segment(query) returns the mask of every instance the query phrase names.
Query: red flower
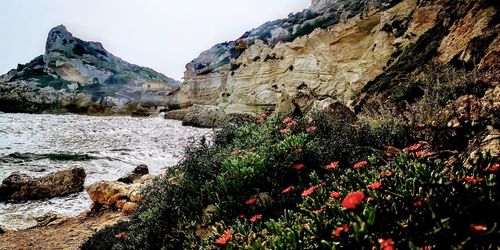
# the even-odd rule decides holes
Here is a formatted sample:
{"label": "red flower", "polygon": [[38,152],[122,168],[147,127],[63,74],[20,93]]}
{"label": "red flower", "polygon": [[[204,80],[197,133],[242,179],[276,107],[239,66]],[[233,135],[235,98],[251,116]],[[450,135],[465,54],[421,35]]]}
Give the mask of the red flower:
{"label": "red flower", "polygon": [[367,187],[370,188],[375,189],[379,189],[381,186],[382,185],[381,182],[376,182],[374,183],[368,184]]}
{"label": "red flower", "polygon": [[282,123],[289,127],[296,125],[297,122],[293,119],[289,117],[286,117],[283,121]]}
{"label": "red flower", "polygon": [[379,176],[382,177],[388,177],[392,176],[392,172],[386,172],[384,173],[383,173]]}
{"label": "red flower", "polygon": [[298,164],[294,164],[293,167],[293,168],[297,170],[302,170],[300,169],[304,168],[305,165],[301,163],[296,163]]}
{"label": "red flower", "polygon": [[308,118],[307,123],[310,124],[314,122],[313,118],[309,117]]}
{"label": "red flower", "polygon": [[425,247],[420,247],[419,250],[430,250],[433,248],[430,246],[423,246]]}
{"label": "red flower", "polygon": [[368,165],[368,161],[364,160],[366,161],[361,161],[355,164],[354,164],[353,168],[357,169],[365,166]]}
{"label": "red flower", "polygon": [[314,194],[314,192],[316,188],[316,186],[313,186],[307,189],[302,192],[301,196],[303,196],[303,197],[311,195],[313,192]]}
{"label": "red flower", "polygon": [[246,201],[247,206],[248,205],[254,205],[256,203],[257,199],[256,198],[252,198]]}
{"label": "red flower", "polygon": [[290,186],[282,190],[282,193],[288,193],[292,190],[293,186]]}
{"label": "red flower", "polygon": [[500,164],[494,164],[494,165],[483,170],[486,172],[498,172],[500,169]]}
{"label": "red flower", "polygon": [[231,230],[227,230],[217,239],[216,239],[214,243],[220,246],[222,246],[226,245],[231,238],[232,236],[232,232]]}
{"label": "red flower", "polygon": [[306,127],[306,132],[309,133],[311,133],[315,131],[316,129],[316,127],[308,127],[307,129]]}
{"label": "red flower", "polygon": [[387,239],[385,239],[379,238],[378,241],[381,246],[383,249],[384,250],[392,250],[396,249],[394,247],[394,242],[391,238]]}
{"label": "red flower", "polygon": [[422,207],[423,203],[420,201],[414,201],[413,204],[415,207]]}
{"label": "red flower", "polygon": [[487,227],[484,225],[479,225],[471,224],[470,227],[472,231],[478,232],[482,232],[487,230]]}
{"label": "red flower", "polygon": [[117,234],[114,236],[117,238],[126,238],[127,237],[125,233],[123,232],[121,232]]}
{"label": "red flower", "polygon": [[339,162],[337,160],[336,162],[332,162],[329,164],[323,167],[324,169],[329,170],[337,168]]}
{"label": "red flower", "polygon": [[330,193],[329,197],[335,199],[337,199],[341,197],[341,193],[339,192],[334,192]]}
{"label": "red flower", "polygon": [[476,182],[480,182],[484,179],[480,178],[475,178],[471,176],[466,176],[462,178],[462,179],[468,183],[473,184],[478,183]]}
{"label": "red flower", "polygon": [[259,124],[263,122],[259,119],[256,119],[256,123]]}
{"label": "red flower", "polygon": [[257,214],[253,216],[250,218],[251,223],[252,222],[257,222],[255,221],[260,220],[262,219],[262,215],[261,214]]}
{"label": "red flower", "polygon": [[267,118],[268,115],[266,113],[262,113],[261,115],[260,113],[260,117],[264,119]]}
{"label": "red flower", "polygon": [[283,134],[287,134],[290,133],[290,129],[283,129],[279,131],[279,132]]}
{"label": "red flower", "polygon": [[312,213],[317,214],[321,214],[323,212],[323,208],[320,209],[311,211]]}
{"label": "red flower", "polygon": [[359,191],[355,191],[357,192],[352,192],[347,195],[341,203],[341,205],[345,208],[350,209],[354,209],[361,203],[364,198],[364,196],[363,192]]}
{"label": "red flower", "polygon": [[414,144],[414,145],[404,148],[403,150],[407,152],[411,152],[419,150],[422,146],[421,144]]}
{"label": "red flower", "polygon": [[415,156],[418,157],[426,156],[424,155],[428,152],[426,150],[423,150],[415,152]]}
{"label": "red flower", "polygon": [[332,232],[332,237],[340,237],[342,231],[347,232],[348,232],[349,228],[349,225],[345,224],[340,227],[337,227],[335,231]]}
{"label": "red flower", "polygon": [[241,219],[245,218],[245,215],[244,214],[241,214],[237,217]]}

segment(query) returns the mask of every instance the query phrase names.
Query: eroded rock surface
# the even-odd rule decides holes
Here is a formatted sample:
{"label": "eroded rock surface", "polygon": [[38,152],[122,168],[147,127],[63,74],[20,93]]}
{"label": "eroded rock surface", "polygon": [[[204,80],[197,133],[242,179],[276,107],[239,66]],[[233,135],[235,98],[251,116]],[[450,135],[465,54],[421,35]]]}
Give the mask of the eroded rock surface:
{"label": "eroded rock surface", "polygon": [[83,191],[86,174],[83,168],[76,168],[69,170],[61,171],[38,178],[33,178],[25,174],[15,173],[4,179],[0,187],[0,200],[4,201],[9,200],[21,201],[26,200],[32,200],[50,198],[67,195],[73,193]]}

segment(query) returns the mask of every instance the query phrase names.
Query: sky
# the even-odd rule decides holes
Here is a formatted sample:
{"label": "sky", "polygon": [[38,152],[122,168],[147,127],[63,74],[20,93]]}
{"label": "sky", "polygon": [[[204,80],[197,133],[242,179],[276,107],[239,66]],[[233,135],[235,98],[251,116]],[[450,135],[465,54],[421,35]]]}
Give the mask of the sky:
{"label": "sky", "polygon": [[44,53],[46,37],[51,28],[63,23],[74,36],[87,41],[99,41],[111,53],[131,63],[151,68],[177,80],[181,80],[186,64],[196,57],[203,51],[220,42],[235,40],[245,32],[268,21],[286,17],[289,13],[301,11],[310,5],[311,0],[109,0],[0,0],[0,7],[0,71],[0,76],[19,64],[23,64]]}

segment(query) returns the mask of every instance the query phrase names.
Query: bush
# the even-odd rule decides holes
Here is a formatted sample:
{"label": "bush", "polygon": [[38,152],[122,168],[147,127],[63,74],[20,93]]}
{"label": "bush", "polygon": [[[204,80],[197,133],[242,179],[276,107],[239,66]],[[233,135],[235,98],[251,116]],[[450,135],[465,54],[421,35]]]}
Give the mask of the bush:
{"label": "bush", "polygon": [[[394,148],[387,153],[383,146],[392,145],[399,147],[413,143],[417,138],[396,120],[343,123],[334,115],[318,113],[309,118],[265,118],[238,127],[231,125],[216,132],[211,143],[205,140],[187,149],[184,160],[146,191],[146,199],[130,222],[106,229],[88,241],[82,249],[109,248],[140,249],[144,248],[187,249],[211,249],[223,244],[228,248],[305,248],[367,248],[377,244],[378,238],[391,239],[399,246],[443,246],[447,243],[456,246],[498,247],[498,230],[495,226],[499,217],[493,212],[499,208],[496,187],[497,173],[486,173],[481,170],[492,166],[491,159],[471,169],[465,169],[460,166],[448,166],[421,156],[428,152],[429,147],[417,146],[402,153]],[[340,202],[352,191],[361,191],[366,198],[354,209],[344,209]],[[486,231],[478,232],[470,230],[470,224],[487,227]],[[339,192],[339,199],[329,199],[330,192]],[[361,167],[353,168],[357,161]],[[467,183],[481,178],[477,183]],[[346,229],[336,229],[346,224]],[[452,237],[453,241],[443,241]],[[388,239],[384,244],[392,243]]]}

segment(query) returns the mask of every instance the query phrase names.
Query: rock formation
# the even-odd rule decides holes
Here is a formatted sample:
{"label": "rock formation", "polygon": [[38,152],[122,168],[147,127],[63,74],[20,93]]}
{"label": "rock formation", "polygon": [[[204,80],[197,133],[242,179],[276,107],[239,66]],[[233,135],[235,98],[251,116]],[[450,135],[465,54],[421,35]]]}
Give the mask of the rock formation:
{"label": "rock formation", "polygon": [[37,57],[25,65],[21,65],[4,75],[0,76],[0,111],[9,112],[40,112],[113,113],[130,113],[136,109],[137,105],[152,106],[165,105],[165,97],[178,88],[178,82],[148,68],[142,67],[128,63],[106,51],[100,42],[86,42],[74,37],[64,26],[60,25],[52,29],[47,38],[45,54]]}
{"label": "rock formation", "polygon": [[125,176],[120,178],[116,181],[121,182],[122,182],[126,184],[130,184],[138,180],[143,176],[149,174],[149,169],[147,165],[139,165],[129,174]]}
{"label": "rock formation", "polygon": [[96,211],[103,208],[106,209],[117,209],[127,214],[132,213],[135,209],[138,203],[143,200],[143,189],[152,183],[155,177],[151,175],[147,174],[135,180],[130,185],[119,181],[102,181],[85,188],[86,191],[89,195],[93,202],[92,210]]}
{"label": "rock formation", "polygon": [[82,191],[86,176],[86,174],[83,168],[75,168],[50,174],[44,177],[37,178],[33,178],[25,174],[15,173],[4,179],[0,187],[0,201],[14,200],[17,201],[41,199],[63,196],[73,193]]}
{"label": "rock formation", "polygon": [[[284,19],[269,22],[246,33],[237,40],[216,45],[186,65],[185,80],[178,91],[167,99],[171,106],[184,109],[196,104],[217,106],[227,114],[246,112],[258,113],[275,111],[281,113],[308,112],[315,101],[329,100],[339,102],[353,109],[361,109],[375,99],[381,99],[379,94],[391,89],[392,79],[405,75],[431,63],[461,65],[471,65],[482,62],[482,68],[489,68],[497,61],[496,56],[500,50],[498,8],[490,1],[433,1],[401,0],[385,1],[313,0],[310,8]],[[188,112],[177,111],[173,118]],[[492,66],[498,73],[499,66]]]}

